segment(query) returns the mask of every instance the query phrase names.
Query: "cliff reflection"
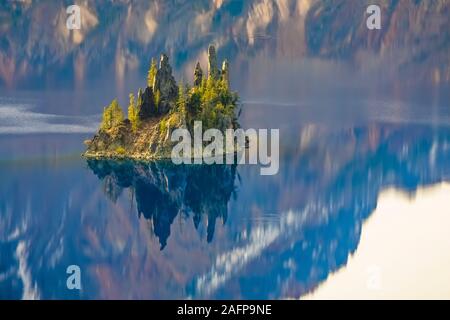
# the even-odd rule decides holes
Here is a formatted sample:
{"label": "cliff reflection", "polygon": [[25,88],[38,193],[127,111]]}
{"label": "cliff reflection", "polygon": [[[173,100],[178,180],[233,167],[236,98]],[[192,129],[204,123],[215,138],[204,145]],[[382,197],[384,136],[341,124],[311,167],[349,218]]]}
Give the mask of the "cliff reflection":
{"label": "cliff reflection", "polygon": [[[362,226],[377,208],[380,192],[393,187],[412,195],[420,188],[450,180],[450,128],[446,126],[375,124],[372,125],[334,131],[306,128],[300,131],[302,137],[308,129],[308,143],[301,141],[300,146],[284,152],[280,166],[280,174],[271,181],[263,181],[261,177],[253,176],[251,193],[256,194],[267,194],[267,198],[251,205],[254,211],[266,212],[277,211],[279,219],[273,223],[260,224],[255,221],[247,242],[238,243],[230,250],[221,253],[208,271],[196,278],[193,296],[222,298],[236,296],[235,288],[240,287],[239,296],[248,299],[268,299],[278,297],[299,297],[313,290],[334,272],[346,266],[349,258],[358,248],[362,234]],[[409,220],[404,220],[404,228],[409,228]],[[398,235],[406,234],[406,230],[398,229]],[[243,173],[242,178],[245,182],[251,179]],[[413,249],[419,243],[409,243]],[[225,279],[219,285],[215,279]],[[244,202],[239,204],[243,207],[247,207]],[[427,212],[422,212],[425,220]],[[240,190],[239,196],[246,191]],[[253,270],[264,270],[257,273]]]}
{"label": "cliff reflection", "polygon": [[88,166],[99,179],[103,180],[105,192],[110,199],[115,202],[125,188],[129,188],[136,203],[138,215],[152,222],[153,232],[158,238],[162,250],[166,246],[170,233],[171,226],[177,216],[191,217],[197,230],[204,216],[207,220],[207,242],[211,242],[214,236],[216,220],[220,219],[225,223],[227,218],[228,202],[235,191],[236,165],[174,165],[168,161],[147,163],[128,161],[98,160],[87,160]]}
{"label": "cliff reflection", "polygon": [[[333,273],[348,267],[349,257],[359,250],[365,232],[363,226],[379,205],[379,194],[390,187],[413,195],[419,189],[450,180],[450,127],[424,124],[375,124],[334,128],[311,125],[293,128],[291,132],[283,131],[280,151],[280,173],[274,176],[260,176],[259,166],[176,166],[168,162],[88,161],[77,158],[70,161],[3,162],[0,168],[1,183],[0,222],[0,298],[31,297],[69,299],[81,298],[102,299],[246,298],[255,299],[298,297],[313,291]],[[66,267],[76,263],[83,271],[83,291],[75,292],[66,289]],[[426,257],[416,242],[402,242],[397,247],[403,252],[413,251],[418,260]],[[411,227],[411,218],[405,214],[403,223],[395,232],[402,238]],[[28,145],[18,138],[7,138],[8,142],[28,151]],[[30,278],[21,277],[20,269],[26,267]],[[427,211],[421,211],[424,219],[431,219]],[[440,247],[448,247],[449,235]]]}
{"label": "cliff reflection", "polygon": [[195,259],[189,266],[190,271],[184,270],[184,259],[172,255],[168,264],[185,276],[175,287],[185,290],[181,296],[199,298],[220,298],[240,297],[248,299],[259,299],[302,296],[313,290],[332,273],[346,266],[349,258],[358,248],[362,233],[362,226],[377,206],[379,194],[386,188],[392,187],[412,193],[421,187],[450,180],[450,128],[443,126],[379,124],[335,130],[307,127],[289,135],[297,143],[281,149],[280,174],[270,177],[260,176],[257,166],[238,166],[243,183],[239,185],[239,196],[234,200],[237,166],[177,166],[168,162],[138,163],[134,162],[88,161],[89,167],[102,182],[104,191],[112,201],[117,201],[125,188],[130,190],[139,215],[151,222],[152,232],[158,239],[161,250],[165,248],[171,233],[171,226],[178,215],[192,220],[196,230],[205,220],[208,244],[213,239],[217,218],[228,222],[220,237],[206,248],[193,239],[187,240],[176,239],[178,231],[172,234],[174,240],[164,253],[182,252],[187,244]]}

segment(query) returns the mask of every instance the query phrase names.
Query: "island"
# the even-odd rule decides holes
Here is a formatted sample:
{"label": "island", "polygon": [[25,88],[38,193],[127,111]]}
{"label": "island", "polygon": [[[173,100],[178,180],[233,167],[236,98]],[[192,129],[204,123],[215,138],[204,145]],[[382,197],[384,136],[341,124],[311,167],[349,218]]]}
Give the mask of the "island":
{"label": "island", "polygon": [[110,105],[104,108],[102,119],[99,129],[92,139],[84,141],[88,149],[82,155],[87,158],[106,159],[135,159],[140,160],[167,159],[171,157],[171,151],[175,143],[170,139],[172,131],[178,128],[185,128],[192,133],[194,129],[194,122],[201,121],[204,130],[214,128],[223,132],[228,129],[239,129],[238,116],[238,94],[230,90],[229,79],[229,64],[227,60],[223,61],[221,69],[218,68],[216,50],[214,46],[210,45],[207,53],[208,59],[207,74],[205,75],[198,61],[193,74],[193,82],[191,86],[181,81],[179,85],[172,74],[172,70],[167,54],[162,54],[160,58],[159,67],[157,67],[155,59],[152,59],[147,78],[147,85],[145,90],[139,89],[136,100],[133,92],[129,96],[129,102],[126,119],[121,107],[115,98]]}

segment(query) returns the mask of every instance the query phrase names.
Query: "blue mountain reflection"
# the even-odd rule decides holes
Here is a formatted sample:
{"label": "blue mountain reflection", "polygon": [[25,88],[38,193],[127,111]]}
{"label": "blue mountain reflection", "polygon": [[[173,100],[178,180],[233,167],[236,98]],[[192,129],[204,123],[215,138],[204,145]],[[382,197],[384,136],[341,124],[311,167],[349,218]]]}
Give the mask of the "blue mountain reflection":
{"label": "blue mountain reflection", "polygon": [[116,201],[123,188],[130,188],[135,196],[138,214],[146,219],[151,220],[154,233],[158,239],[162,250],[166,246],[170,231],[171,225],[178,214],[192,218],[195,227],[197,230],[203,216],[207,218],[207,239],[209,243],[213,239],[216,221],[219,217],[225,224],[227,216],[227,204],[235,189],[234,184],[236,173],[236,165],[201,165],[181,166],[175,165],[168,161],[163,161],[147,163],[141,163],[128,161],[94,160],[87,160],[88,166],[98,177],[104,181],[105,192],[112,201]]}
{"label": "blue mountain reflection", "polygon": [[[412,193],[419,187],[450,180],[450,127],[434,125],[374,123],[357,127],[335,128],[308,125],[288,134],[293,138],[281,148],[280,173],[272,177],[260,176],[258,166],[202,165],[177,166],[167,162],[144,163],[84,160],[76,156],[20,161],[2,159],[0,193],[0,298],[60,298],[64,299],[101,298],[270,298],[299,297],[313,290],[333,272],[345,266],[350,255],[358,248],[362,224],[376,208],[379,192],[388,187],[395,187]],[[66,267],[72,264],[78,264],[82,271],[82,291],[71,291],[66,288]],[[20,138],[11,138],[21,144]]]}

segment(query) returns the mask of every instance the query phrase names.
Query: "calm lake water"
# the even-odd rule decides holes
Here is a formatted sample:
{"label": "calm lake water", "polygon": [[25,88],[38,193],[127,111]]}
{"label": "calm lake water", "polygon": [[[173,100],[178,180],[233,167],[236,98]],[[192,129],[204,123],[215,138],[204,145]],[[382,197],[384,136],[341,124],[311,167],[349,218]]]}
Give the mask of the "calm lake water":
{"label": "calm lake water", "polygon": [[[0,101],[0,299],[102,299],[119,298],[132,299],[197,298],[254,299],[316,297],[346,297],[351,284],[382,297],[392,297],[389,292],[397,290],[398,296],[423,295],[425,289],[420,285],[433,277],[437,297],[450,298],[449,269],[438,267],[449,260],[445,252],[450,252],[449,214],[450,196],[437,187],[450,180],[450,101],[447,90],[426,87],[401,90],[390,90],[385,94],[344,89],[322,94],[319,89],[299,97],[293,94],[280,98],[247,89],[242,98],[244,107],[241,122],[243,127],[280,128],[280,172],[273,176],[261,176],[258,165],[204,165],[176,166],[168,162],[135,163],[131,162],[87,161],[81,157],[83,142],[96,129],[101,108],[116,91],[3,91]],[[82,290],[68,290],[66,268],[77,264],[81,270]],[[408,273],[406,289],[392,275],[420,269],[418,262],[426,260],[429,272]],[[400,206],[377,208],[386,189],[389,203],[400,201]],[[429,201],[417,207],[430,194],[422,190],[440,190],[439,201]],[[382,254],[393,246],[404,258],[399,263],[395,253]],[[343,273],[347,281],[334,280]],[[396,214],[395,223],[387,219]]]}

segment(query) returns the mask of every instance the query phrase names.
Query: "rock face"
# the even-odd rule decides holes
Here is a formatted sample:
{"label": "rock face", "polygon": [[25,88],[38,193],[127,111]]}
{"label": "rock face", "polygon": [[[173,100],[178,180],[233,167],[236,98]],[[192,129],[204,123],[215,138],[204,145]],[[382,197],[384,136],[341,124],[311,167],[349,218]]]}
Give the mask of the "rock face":
{"label": "rock face", "polygon": [[210,45],[208,49],[208,77],[212,77],[212,78],[217,80],[219,77],[219,71],[217,67],[218,66],[217,61],[216,49],[215,48],[213,45]]}
{"label": "rock face", "polygon": [[202,70],[199,62],[197,62],[194,72],[194,86],[198,87],[202,85],[201,84],[203,79],[203,70]]}
{"label": "rock face", "polygon": [[[429,79],[436,83],[450,81],[450,1],[446,0],[425,1],[427,0],[407,1],[390,0],[386,1],[373,1],[369,0],[355,1],[338,0],[317,1],[308,11],[305,22],[305,37],[308,53],[312,56],[335,59],[343,59],[351,61],[358,61],[358,55],[367,52],[378,56],[382,63],[386,62],[398,66],[398,70],[409,79]],[[380,4],[382,30],[369,30],[366,25],[367,14],[362,14],[370,4]]]}
{"label": "rock face", "polygon": [[153,91],[151,87],[147,87],[144,92],[140,98],[138,96],[138,104],[140,101],[140,105],[138,105],[139,115],[139,119],[144,120],[156,115],[157,111],[155,103]]}
{"label": "rock face", "polygon": [[[210,42],[221,43],[221,53],[233,59],[246,60],[261,53],[271,52],[271,59],[278,60],[289,58],[302,62],[305,55],[360,61],[357,54],[361,51],[383,56],[389,48],[395,53],[404,46],[405,64],[394,64],[400,68],[414,68],[419,65],[429,74],[440,74],[440,80],[450,82],[450,0],[367,0],[354,1],[344,0],[277,0],[219,1],[200,1],[202,5],[193,5],[187,0],[139,1],[118,1],[113,5],[106,5],[104,0],[82,1],[83,28],[75,33],[81,36],[72,40],[74,33],[66,31],[65,1],[28,1],[0,1],[0,81],[0,85],[18,86],[50,77],[54,79],[67,79],[68,71],[79,77],[79,81],[101,76],[97,69],[106,70],[111,63],[111,58],[146,61],[157,53],[155,47],[177,56],[181,53],[187,54],[186,63],[194,63]],[[382,11],[382,30],[369,32],[366,26],[366,8],[371,4],[380,4]],[[209,16],[214,23],[202,25],[210,36],[204,37],[193,37],[190,33],[196,34],[199,27],[187,28],[197,17]],[[152,21],[158,21],[158,32],[150,31],[144,36],[152,42],[142,41],[142,33],[134,30],[142,30],[142,13]],[[115,23],[104,23],[107,16],[114,16]],[[45,21],[50,18],[55,20],[51,25]],[[271,35],[266,40],[259,35]],[[415,74],[413,78],[420,78],[421,74]],[[174,15],[178,19],[167,19]],[[118,41],[119,37],[128,41]]]}
{"label": "rock face", "polygon": [[222,68],[221,73],[222,78],[229,86],[229,64],[227,60],[224,60],[222,64]]}
{"label": "rock face", "polygon": [[154,87],[154,91],[155,95],[159,95],[159,103],[157,107],[159,114],[164,114],[168,112],[171,107],[174,103],[177,97],[178,89],[176,82],[172,74],[172,69],[169,63],[169,59],[167,55],[161,54],[160,65],[155,77]]}

